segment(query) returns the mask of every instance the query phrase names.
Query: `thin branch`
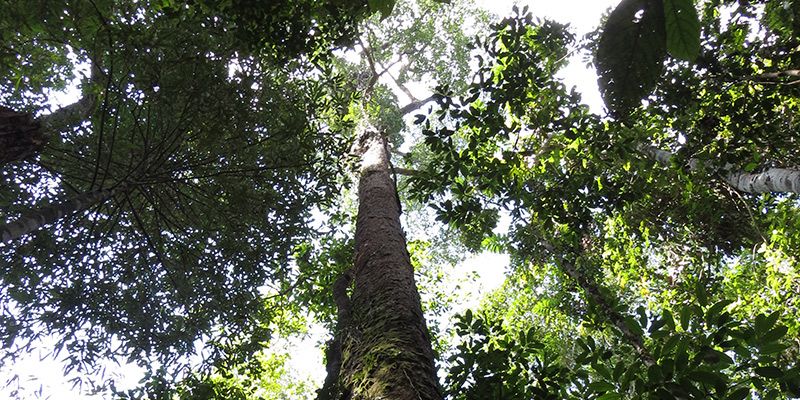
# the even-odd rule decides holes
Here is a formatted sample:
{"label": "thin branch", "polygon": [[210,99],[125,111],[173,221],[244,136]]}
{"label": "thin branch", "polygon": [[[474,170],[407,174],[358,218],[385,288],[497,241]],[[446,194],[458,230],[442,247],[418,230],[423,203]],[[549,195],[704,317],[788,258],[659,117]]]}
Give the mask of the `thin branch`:
{"label": "thin branch", "polygon": [[656,364],[654,358],[644,346],[642,337],[627,326],[624,316],[620,312],[610,305],[602,293],[598,284],[591,278],[569,261],[547,241],[542,240],[542,246],[553,256],[559,268],[568,276],[573,279],[595,305],[599,308],[602,315],[609,322],[620,332],[626,343],[633,347],[642,362],[648,367]]}
{"label": "thin branch", "polygon": [[412,102],[400,108],[400,114],[404,115],[414,111],[420,108],[429,102],[434,101],[436,97],[432,95],[424,99]]}
{"label": "thin branch", "polygon": [[422,174],[422,171],[412,169],[400,168],[393,168],[393,172],[394,172],[399,175],[409,176],[413,176]]}

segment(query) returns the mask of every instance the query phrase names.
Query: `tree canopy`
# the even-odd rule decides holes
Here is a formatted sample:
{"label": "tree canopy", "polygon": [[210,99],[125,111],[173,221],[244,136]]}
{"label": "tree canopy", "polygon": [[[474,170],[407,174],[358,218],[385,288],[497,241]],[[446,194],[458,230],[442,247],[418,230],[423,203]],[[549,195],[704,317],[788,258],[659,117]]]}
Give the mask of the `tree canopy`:
{"label": "tree canopy", "polygon": [[[398,199],[370,206],[375,210],[398,206],[406,212],[406,248],[433,336],[420,353],[435,350],[444,390],[419,390],[424,399],[800,398],[800,266],[800,154],[798,149],[800,4],[792,0],[738,1],[622,0],[585,39],[576,38],[565,21],[536,20],[526,7],[492,23],[471,5],[424,1],[290,1],[269,3],[200,1],[117,2],[80,0],[54,5],[47,2],[11,2],[0,20],[4,46],[0,52],[0,143],[10,143],[0,156],[0,234],[0,334],[4,365],[35,348],[40,339],[54,335],[66,368],[94,380],[102,359],[135,362],[149,371],[142,387],[116,396],[163,398],[268,398],[311,396],[316,388],[288,379],[283,356],[270,349],[275,335],[292,335],[313,321],[332,331],[327,371],[356,386],[348,396],[371,399],[360,371],[398,370],[393,357],[363,346],[342,321],[375,310],[355,269],[387,267],[355,231],[358,175],[364,125],[383,136]],[[445,265],[459,260],[463,249],[509,254],[512,260],[504,284],[472,308],[452,317],[453,330],[441,333],[430,321],[447,317],[453,299],[441,293]],[[556,76],[574,53],[591,57],[608,113],[598,115]],[[78,70],[80,98],[73,104],[49,111],[48,98],[69,83]],[[430,84],[431,97],[416,98],[409,83]],[[371,329],[369,341],[390,340]],[[97,388],[116,390],[101,378]]]}

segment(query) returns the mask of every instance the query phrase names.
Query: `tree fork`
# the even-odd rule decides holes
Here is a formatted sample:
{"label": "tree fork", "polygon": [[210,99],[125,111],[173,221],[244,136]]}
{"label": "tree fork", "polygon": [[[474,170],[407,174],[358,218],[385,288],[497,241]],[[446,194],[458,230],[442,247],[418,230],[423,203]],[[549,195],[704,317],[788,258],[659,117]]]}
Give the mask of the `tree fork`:
{"label": "tree fork", "polygon": [[[18,112],[6,107],[0,106],[0,166],[9,163],[24,160],[39,153],[50,139],[56,138],[61,130],[78,125],[91,115],[95,108],[98,95],[89,90],[79,101],[60,108],[36,119],[29,113]],[[94,82],[98,81],[103,74],[97,64],[93,62],[90,80]]]}
{"label": "tree fork", "polygon": [[340,332],[342,363],[338,378],[339,390],[336,400],[373,400],[381,399],[404,400],[443,400],[439,387],[429,335],[423,314],[403,231],[400,224],[396,190],[391,174],[387,138],[369,125],[361,125],[359,138],[361,161],[358,195],[359,205],[355,238],[355,264],[352,272],[353,286],[350,298],[351,310],[349,327]]}

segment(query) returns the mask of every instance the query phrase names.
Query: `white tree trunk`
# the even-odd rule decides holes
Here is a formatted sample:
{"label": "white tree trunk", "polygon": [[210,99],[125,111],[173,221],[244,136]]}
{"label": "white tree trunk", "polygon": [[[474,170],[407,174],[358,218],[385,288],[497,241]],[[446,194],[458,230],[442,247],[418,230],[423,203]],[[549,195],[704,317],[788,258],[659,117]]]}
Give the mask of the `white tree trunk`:
{"label": "white tree trunk", "polygon": [[[722,172],[723,179],[734,188],[740,191],[750,193],[766,193],[770,192],[793,193],[800,193],[800,170],[781,168],[771,168],[759,173],[750,173],[742,171],[733,171],[731,166],[726,166]],[[662,165],[669,166],[674,155],[670,152],[652,147],[642,146],[639,151],[641,151]],[[690,170],[694,170],[698,168],[699,162],[695,159],[689,159],[687,164]]]}

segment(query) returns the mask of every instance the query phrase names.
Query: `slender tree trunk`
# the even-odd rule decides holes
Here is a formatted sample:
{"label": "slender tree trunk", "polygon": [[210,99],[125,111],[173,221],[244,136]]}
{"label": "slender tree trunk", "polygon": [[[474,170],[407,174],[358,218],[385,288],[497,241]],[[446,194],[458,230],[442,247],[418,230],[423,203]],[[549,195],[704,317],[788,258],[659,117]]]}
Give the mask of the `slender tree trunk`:
{"label": "slender tree trunk", "polygon": [[362,400],[390,399],[395,400],[439,400],[443,398],[439,388],[429,334],[423,314],[403,231],[399,221],[400,209],[395,183],[390,172],[389,155],[386,138],[371,127],[364,127],[360,136],[362,162],[359,183],[359,204],[355,240],[355,264],[351,272],[353,287],[349,301],[337,300],[337,305],[349,307],[347,326],[339,326],[338,340],[341,351],[341,360],[336,393],[331,399]]}
{"label": "slender tree trunk", "polygon": [[[750,193],[767,193],[771,192],[794,193],[800,193],[800,170],[780,168],[771,168],[759,173],[751,173],[733,170],[730,166],[721,171],[722,178],[734,188],[740,191]],[[641,151],[659,163],[666,166],[670,165],[673,156],[670,152],[652,147],[641,147]],[[690,170],[695,170],[698,166],[698,161],[694,159],[690,159],[687,164]]]}
{"label": "slender tree trunk", "polygon": [[2,243],[6,243],[32,232],[42,227],[53,223],[61,219],[82,211],[107,200],[117,193],[123,190],[124,185],[121,185],[114,189],[108,189],[96,190],[82,194],[71,199],[39,209],[14,221],[4,225],[0,225],[0,239],[2,239]]}

